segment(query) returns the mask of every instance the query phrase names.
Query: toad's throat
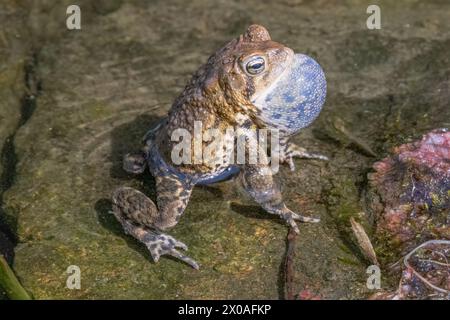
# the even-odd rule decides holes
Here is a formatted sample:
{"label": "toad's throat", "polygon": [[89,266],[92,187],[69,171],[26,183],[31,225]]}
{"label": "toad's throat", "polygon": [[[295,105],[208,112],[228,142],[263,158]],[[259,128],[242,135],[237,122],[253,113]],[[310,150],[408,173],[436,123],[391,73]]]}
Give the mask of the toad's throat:
{"label": "toad's throat", "polygon": [[295,54],[292,63],[272,85],[252,102],[260,110],[259,119],[269,127],[276,128],[290,135],[296,133],[301,129],[312,123],[318,117],[326,98],[326,80],[325,75],[321,67],[314,59],[302,54]]}

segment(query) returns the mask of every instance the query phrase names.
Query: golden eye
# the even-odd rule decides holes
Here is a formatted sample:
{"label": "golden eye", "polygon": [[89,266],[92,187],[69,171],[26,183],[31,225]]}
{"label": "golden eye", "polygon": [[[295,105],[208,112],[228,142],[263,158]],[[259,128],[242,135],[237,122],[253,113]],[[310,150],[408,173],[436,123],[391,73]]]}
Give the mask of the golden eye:
{"label": "golden eye", "polygon": [[245,71],[250,75],[257,75],[261,73],[265,70],[265,60],[263,57],[259,56],[254,56],[249,59],[249,60],[245,62]]}

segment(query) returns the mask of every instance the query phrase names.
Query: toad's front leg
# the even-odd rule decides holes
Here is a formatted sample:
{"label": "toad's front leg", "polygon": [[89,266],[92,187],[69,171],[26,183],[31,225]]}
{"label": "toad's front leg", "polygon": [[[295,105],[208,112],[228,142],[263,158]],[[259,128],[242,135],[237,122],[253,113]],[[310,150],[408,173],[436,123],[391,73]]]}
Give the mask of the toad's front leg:
{"label": "toad's front leg", "polygon": [[281,192],[275,182],[270,167],[263,165],[246,165],[240,173],[240,179],[243,186],[250,196],[266,210],[270,213],[278,215],[282,218],[293,228],[296,233],[300,233],[296,221],[297,220],[303,222],[319,222],[321,219],[304,216],[294,212],[287,208],[282,198]]}
{"label": "toad's front leg", "polygon": [[295,171],[294,157],[304,158],[308,159],[329,160],[326,156],[320,154],[308,152],[306,149],[302,148],[291,142],[290,142],[288,137],[281,137],[280,140],[280,155],[279,155],[281,163],[287,163],[289,166],[291,171]]}
{"label": "toad's front leg", "polygon": [[156,177],[157,201],[157,207],[151,199],[150,199],[140,191],[126,187],[120,188],[115,191],[113,197],[113,213],[121,224],[126,232],[145,244],[151,254],[154,261],[157,262],[162,255],[170,255],[183,261],[198,270],[200,266],[192,259],[179,252],[177,249],[187,250],[187,246],[183,243],[164,233],[165,230],[176,225],[188,202],[193,186],[187,185],[173,176],[168,175],[164,176]]}

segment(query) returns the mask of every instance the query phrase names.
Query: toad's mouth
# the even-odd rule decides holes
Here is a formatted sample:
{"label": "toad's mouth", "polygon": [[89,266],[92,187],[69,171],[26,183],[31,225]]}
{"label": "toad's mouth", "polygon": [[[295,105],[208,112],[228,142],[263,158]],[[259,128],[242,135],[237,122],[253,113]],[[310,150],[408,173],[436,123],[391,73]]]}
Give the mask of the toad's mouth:
{"label": "toad's mouth", "polygon": [[259,109],[259,120],[270,127],[279,129],[288,134],[294,134],[314,121],[319,114],[325,101],[326,95],[326,80],[324,72],[318,63],[309,56],[301,54],[294,54],[292,63],[289,66],[275,82],[264,92],[257,97],[251,102]]}

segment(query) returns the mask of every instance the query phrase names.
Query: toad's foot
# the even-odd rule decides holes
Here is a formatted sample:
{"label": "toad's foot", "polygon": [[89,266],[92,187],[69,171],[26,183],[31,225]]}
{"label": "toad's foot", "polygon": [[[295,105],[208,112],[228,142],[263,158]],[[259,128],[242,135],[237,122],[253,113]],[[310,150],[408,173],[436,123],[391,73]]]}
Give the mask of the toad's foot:
{"label": "toad's foot", "polygon": [[287,222],[288,225],[294,229],[295,233],[299,234],[299,229],[297,225],[296,220],[303,222],[317,223],[320,222],[320,218],[316,218],[304,216],[293,212],[291,210],[287,209],[287,211],[279,215]]}
{"label": "toad's foot", "polygon": [[287,163],[289,166],[291,171],[295,171],[295,165],[293,159],[295,157],[310,159],[327,160],[329,160],[329,158],[323,155],[315,153],[310,153],[304,148],[300,147],[293,143],[287,143],[285,146],[284,151],[282,148],[282,151],[280,155],[280,162],[283,163]]}
{"label": "toad's foot", "polygon": [[158,262],[161,255],[169,255],[181,260],[195,269],[199,270],[199,266],[196,261],[185,255],[179,252],[176,248],[179,248],[186,251],[188,250],[188,247],[183,243],[177,240],[170,235],[162,234],[150,234],[144,238],[143,241],[149,250],[154,261]]}

